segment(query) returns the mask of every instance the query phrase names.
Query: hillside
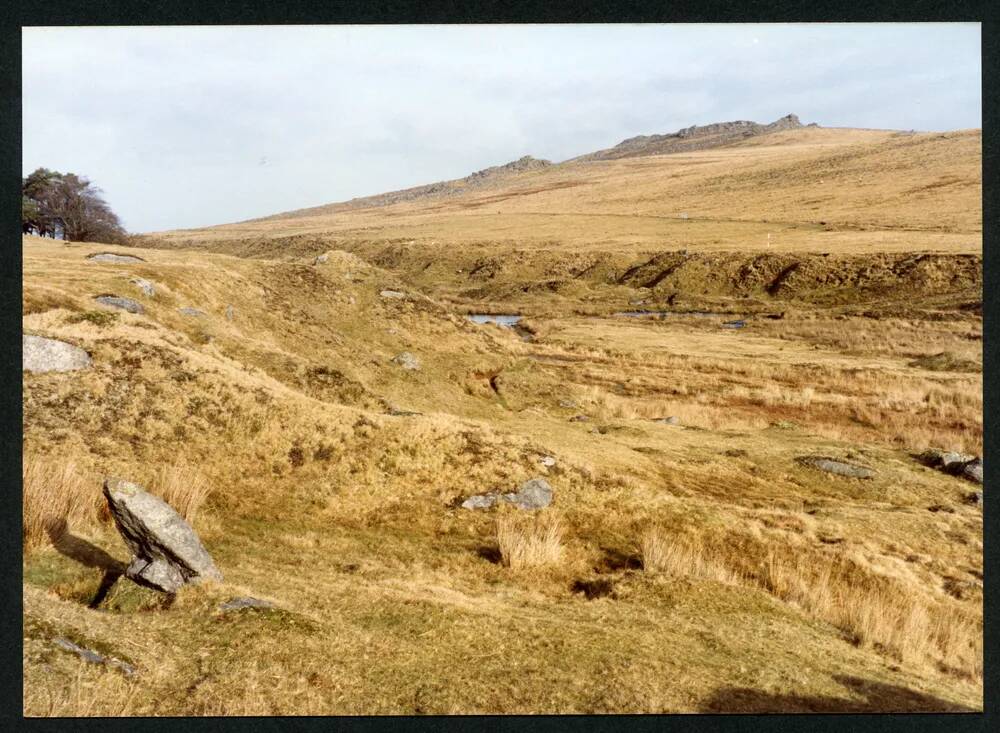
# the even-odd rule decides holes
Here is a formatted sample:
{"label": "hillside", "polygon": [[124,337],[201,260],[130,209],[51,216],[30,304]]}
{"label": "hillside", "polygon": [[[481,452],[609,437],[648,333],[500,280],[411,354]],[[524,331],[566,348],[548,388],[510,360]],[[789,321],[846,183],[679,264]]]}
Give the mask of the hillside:
{"label": "hillside", "polygon": [[[79,371],[23,373],[26,506],[37,506],[45,486],[66,484],[80,500],[60,510],[67,523],[30,543],[24,559],[26,715],[134,715],[888,711],[982,710],[982,486],[928,465],[927,449],[983,454],[980,131],[921,134],[792,126],[747,136],[696,129],[694,138],[725,137],[718,147],[666,153],[673,135],[633,141],[613,155],[553,164],[527,158],[452,182],[234,224],[148,235],[134,248],[23,238],[23,332],[81,347],[90,363]],[[111,474],[129,477],[164,495],[177,483],[209,492],[192,522],[226,579],[185,589],[171,600],[120,579],[101,599],[104,574],[129,556],[100,506],[101,479]],[[480,510],[461,507],[474,494],[511,492],[533,477],[552,486],[553,505],[533,513],[506,506]],[[535,567],[512,564],[509,545],[544,529],[551,536]],[[54,645],[59,637],[129,663],[137,675],[86,662]],[[224,611],[219,604],[244,595],[270,601],[275,608]],[[468,319],[489,313],[521,318],[512,329]],[[96,301],[99,296],[135,299],[134,313]],[[826,458],[860,471],[849,477],[820,469]],[[101,251],[139,259],[122,262],[89,259]]]}

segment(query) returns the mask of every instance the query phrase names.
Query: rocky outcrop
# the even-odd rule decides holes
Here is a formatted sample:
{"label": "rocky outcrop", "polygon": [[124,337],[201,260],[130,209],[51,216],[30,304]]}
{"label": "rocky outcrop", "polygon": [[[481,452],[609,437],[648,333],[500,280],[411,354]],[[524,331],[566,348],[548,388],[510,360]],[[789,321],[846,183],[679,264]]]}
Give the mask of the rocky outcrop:
{"label": "rocky outcrop", "polygon": [[801,127],[803,126],[796,115],[789,114],[769,124],[763,124],[742,120],[687,127],[670,134],[636,136],[625,140],[612,148],[598,151],[573,159],[573,161],[588,161],[607,160],[684,152],[728,145],[748,138]]}
{"label": "rocky outcrop", "polygon": [[111,514],[122,537],[134,556],[124,574],[137,583],[164,592],[173,593],[185,584],[207,579],[222,581],[222,575],[193,529],[171,506],[134,483],[119,478],[108,478],[104,483],[104,493]]}
{"label": "rocky outcrop", "polygon": [[138,263],[146,262],[141,258],[130,255],[122,255],[111,253],[98,253],[87,256],[87,260],[93,262],[121,264]]}
{"label": "rocky outcrop", "polygon": [[73,371],[86,368],[90,366],[92,362],[90,356],[83,349],[68,343],[53,339],[29,335],[23,335],[22,342],[22,370],[34,373]]}

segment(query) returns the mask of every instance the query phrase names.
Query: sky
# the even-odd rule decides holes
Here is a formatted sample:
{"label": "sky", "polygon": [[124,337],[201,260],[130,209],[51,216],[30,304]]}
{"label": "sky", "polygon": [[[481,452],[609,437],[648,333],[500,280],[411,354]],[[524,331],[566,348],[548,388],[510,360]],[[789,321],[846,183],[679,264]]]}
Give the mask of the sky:
{"label": "sky", "polygon": [[146,232],[226,223],[453,178],[529,155],[557,162],[612,145],[635,135],[668,133],[690,125],[742,119],[766,123],[790,113],[820,125],[936,131],[981,127],[980,25],[976,23],[902,24],[560,25],[100,27],[24,28],[22,38],[23,171],[43,167],[87,176],[98,186],[130,232]]}

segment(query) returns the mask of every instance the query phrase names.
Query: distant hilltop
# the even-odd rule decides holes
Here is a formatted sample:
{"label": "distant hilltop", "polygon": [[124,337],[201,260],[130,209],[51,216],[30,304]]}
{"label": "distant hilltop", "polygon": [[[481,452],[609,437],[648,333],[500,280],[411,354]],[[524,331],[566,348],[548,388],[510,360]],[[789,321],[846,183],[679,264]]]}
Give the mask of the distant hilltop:
{"label": "distant hilltop", "polygon": [[[671,134],[642,135],[627,139],[612,148],[601,150],[571,159],[564,163],[577,163],[684,152],[728,145],[756,136],[805,127],[818,127],[815,123],[804,126],[795,114],[789,114],[769,124],[741,120],[686,127]],[[269,219],[323,215],[352,209],[385,206],[432,197],[448,197],[482,187],[488,187],[505,178],[540,170],[553,166],[553,162],[526,155],[512,162],[483,169],[462,178],[422,185],[405,189],[274,215],[250,221],[263,221]]]}
{"label": "distant hilltop", "polygon": [[[804,127],[796,114],[789,114],[769,124],[763,124],[743,120],[715,123],[702,126],[691,126],[670,134],[642,135],[627,139],[611,148],[594,152],[572,159],[573,162],[580,162],[615,159],[684,152],[726,145],[748,138],[780,131]],[[816,123],[810,123],[809,127],[817,127]]]}

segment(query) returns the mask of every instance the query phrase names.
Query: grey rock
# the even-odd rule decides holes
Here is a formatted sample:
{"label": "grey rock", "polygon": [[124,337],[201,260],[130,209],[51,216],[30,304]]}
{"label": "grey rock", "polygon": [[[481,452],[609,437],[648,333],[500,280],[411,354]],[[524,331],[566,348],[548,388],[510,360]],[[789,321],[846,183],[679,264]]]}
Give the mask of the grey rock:
{"label": "grey rock", "polygon": [[234,309],[231,304],[226,306],[225,316],[227,321],[233,321],[234,319],[235,313]]}
{"label": "grey rock", "polygon": [[493,492],[493,494],[475,495],[467,498],[461,505],[462,508],[471,509],[486,509],[495,505],[499,500],[499,496]]}
{"label": "grey rock", "polygon": [[973,460],[974,456],[948,451],[943,451],[931,449],[919,455],[918,460],[925,465],[935,468],[948,469],[952,466],[957,466],[961,471],[961,465],[969,461]]}
{"label": "grey rock", "polygon": [[534,510],[546,507],[551,504],[553,496],[553,490],[546,480],[542,478],[534,478],[522,484],[517,493],[503,494],[502,499],[522,509]]}
{"label": "grey rock", "polygon": [[974,458],[963,465],[962,470],[960,475],[969,480],[979,484],[983,484],[983,463],[981,458]]}
{"label": "grey rock", "polygon": [[199,309],[191,307],[182,307],[178,309],[181,314],[188,316],[198,317],[202,317],[206,315],[205,312]]}
{"label": "grey rock", "polygon": [[72,371],[86,368],[90,366],[92,362],[87,352],[80,348],[68,343],[53,339],[29,335],[22,335],[22,366],[23,370],[35,373]]}
{"label": "grey rock", "polygon": [[399,365],[404,369],[409,370],[420,370],[420,364],[416,357],[409,352],[403,352],[392,359],[393,362]]}
{"label": "grey rock", "polygon": [[206,578],[221,582],[222,576],[193,529],[170,505],[131,482],[116,478],[107,478],[104,483],[104,495],[119,531],[134,557],[124,574],[137,583],[165,592],[173,593],[186,583],[198,582]]}
{"label": "grey rock", "polygon": [[843,462],[832,458],[817,456],[808,456],[795,459],[798,463],[826,472],[847,477],[867,479],[871,478],[875,475],[875,471],[869,468]]}
{"label": "grey rock", "polygon": [[221,604],[218,609],[222,612],[226,612],[238,610],[246,608],[275,608],[274,604],[268,601],[252,597],[237,597]]}
{"label": "grey rock", "polygon": [[155,294],[155,288],[153,283],[145,279],[136,277],[129,281],[134,284],[148,297],[153,297]]}
{"label": "grey rock", "polygon": [[555,466],[557,461],[554,457],[546,455],[541,457],[540,462],[543,466],[547,467],[551,467]]}
{"label": "grey rock", "polygon": [[736,329],[743,328],[746,326],[746,322],[743,320],[734,320],[732,321],[728,321],[721,324],[723,328]]}
{"label": "grey rock", "polygon": [[680,422],[679,418],[675,416],[667,416],[669,417],[654,418],[653,422],[670,425],[678,425]]}
{"label": "grey rock", "polygon": [[559,402],[559,406],[563,408],[570,409],[576,408],[577,404],[574,400],[566,399],[560,399]]}
{"label": "grey rock", "polygon": [[314,265],[324,264],[324,263],[328,262],[329,258],[328,254],[325,253],[318,256],[314,259]]}
{"label": "grey rock", "polygon": [[122,255],[111,253],[97,253],[90,255],[86,258],[88,261],[108,263],[116,263],[120,264],[133,263],[139,263],[146,262],[141,258],[129,255]]}
{"label": "grey rock", "polygon": [[399,291],[386,289],[379,292],[382,298],[393,299],[406,299],[407,297],[406,293]]}
{"label": "grey rock", "polygon": [[57,637],[52,641],[55,645],[64,650],[75,654],[85,661],[95,664],[103,664],[120,669],[126,676],[131,677],[136,674],[136,670],[132,665],[112,657],[103,655],[91,650],[80,646],[69,640],[62,637]]}
{"label": "grey rock", "polygon": [[144,309],[142,305],[133,299],[111,295],[103,295],[95,297],[95,301],[106,306],[123,310],[135,314],[140,314],[144,313]]}

